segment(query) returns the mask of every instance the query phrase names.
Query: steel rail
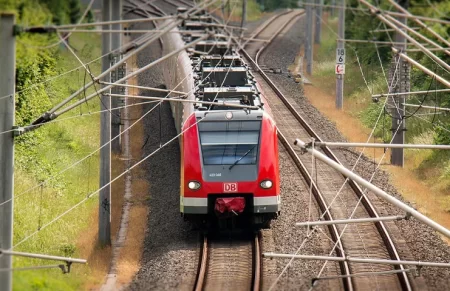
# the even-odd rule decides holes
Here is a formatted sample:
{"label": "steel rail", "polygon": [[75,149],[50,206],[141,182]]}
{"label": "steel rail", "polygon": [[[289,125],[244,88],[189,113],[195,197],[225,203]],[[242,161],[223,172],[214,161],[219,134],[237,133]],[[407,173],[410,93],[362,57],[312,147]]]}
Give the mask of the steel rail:
{"label": "steel rail", "polygon": [[[278,138],[285,148],[304,178],[307,184],[312,186],[311,189],[314,196],[322,212],[325,214],[324,217],[327,221],[334,221],[333,217],[329,209],[324,197],[304,164],[282,132],[278,130]],[[345,257],[344,248],[336,224],[328,225],[331,236],[334,242],[337,243],[336,253],[338,257]],[[352,282],[350,276],[350,269],[348,263],[344,261],[339,262],[341,270],[341,275],[346,276],[343,282],[345,290],[354,290]]]}
{"label": "steel rail", "polygon": [[[278,138],[283,145],[294,162],[308,185],[311,185],[313,194],[321,210],[325,214],[324,216],[326,220],[333,221],[333,217],[324,198],[324,197],[311,176],[306,167],[297,154],[282,132],[278,130]],[[337,242],[338,246],[336,252],[339,257],[345,257],[343,245],[339,235],[339,232],[336,225],[329,225],[328,228],[334,242]],[[340,262],[339,263],[342,275],[347,276],[343,281],[345,290],[354,290],[350,276],[350,269],[348,263],[344,261]],[[293,19],[295,19],[304,13],[300,14],[294,14],[271,38],[267,44],[258,51],[256,56],[266,48],[281,32]],[[288,11],[279,14],[263,24],[263,28],[253,35],[252,38],[257,36],[263,32],[264,30],[278,18],[284,16],[292,11]],[[240,50],[246,58],[257,67],[260,73],[262,72],[258,65],[245,50]],[[271,81],[268,77],[264,78],[264,73],[263,78],[271,85]]]}
{"label": "steel rail", "polygon": [[253,41],[256,37],[258,35],[268,26],[273,23],[274,20],[286,14],[292,12],[289,9],[285,11],[280,13],[273,16],[256,29],[249,37],[246,41],[242,46],[245,47],[249,42]]}
{"label": "steel rail", "polygon": [[208,258],[208,240],[206,235],[204,235],[203,238],[202,249],[200,257],[200,263],[198,271],[197,279],[196,279],[194,291],[201,291],[203,290],[206,274]]}
{"label": "steel rail", "polygon": [[260,291],[261,289],[260,285],[261,281],[261,251],[259,239],[259,233],[256,233],[254,239],[253,244],[254,242],[253,251],[253,275],[252,290],[255,291]]}
{"label": "steel rail", "polygon": [[[265,72],[263,72],[257,62],[256,63],[244,49],[239,50],[256,69],[261,76],[285,105],[297,120],[308,133],[312,137],[317,141],[322,142],[320,137],[297,111],[294,107],[284,95],[267,75]],[[381,237],[392,260],[400,261],[400,257],[397,251],[394,243],[388,232],[385,224],[382,221],[374,223]],[[350,186],[361,201],[363,205],[370,217],[378,218],[379,216],[374,206],[363,192],[363,190],[353,181],[349,179],[348,182]],[[411,284],[406,272],[401,272],[397,274],[400,284],[404,290],[412,290]],[[340,161],[328,147],[322,147],[322,149],[327,156],[342,165]],[[284,144],[290,144],[285,140],[283,140],[284,136],[280,134],[280,141]],[[406,270],[402,264],[395,267],[401,270]],[[298,156],[293,160],[297,165],[297,161]],[[266,44],[261,51],[268,47]],[[310,182],[312,180],[308,179],[306,180]]]}
{"label": "steel rail", "polygon": [[304,10],[297,13],[294,13],[292,17],[281,26],[272,36],[268,41],[269,42],[264,43],[262,47],[257,51],[255,58],[255,62],[258,63],[258,61],[260,54],[264,51],[266,47],[268,47],[279,34],[293,21],[299,17],[300,17],[305,14],[305,11]]}
{"label": "steel rail", "polygon": [[[210,243],[206,234],[203,235],[201,254],[200,254],[199,263],[196,280],[194,286],[194,291],[200,291],[204,290],[206,284],[207,278],[207,273],[209,265],[210,256],[208,255],[210,247],[209,248]],[[252,284],[251,291],[261,291],[261,260],[262,254],[260,246],[259,236],[259,232],[254,234],[254,236],[251,242],[248,243],[252,243],[252,264],[253,268],[252,277]],[[233,251],[233,249],[230,250]]]}

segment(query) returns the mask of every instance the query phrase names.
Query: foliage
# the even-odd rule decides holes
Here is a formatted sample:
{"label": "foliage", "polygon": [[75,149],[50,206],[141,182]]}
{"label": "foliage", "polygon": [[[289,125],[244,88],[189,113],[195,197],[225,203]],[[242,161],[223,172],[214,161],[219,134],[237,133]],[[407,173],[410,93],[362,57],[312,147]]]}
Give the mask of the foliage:
{"label": "foliage", "polygon": [[[433,114],[434,110],[417,110],[406,106],[407,142],[427,132],[433,132],[435,144],[450,144],[450,114]],[[346,38],[385,41],[395,41],[395,36],[393,32],[380,31],[390,27],[384,24],[376,17],[365,11],[354,11],[346,10]],[[430,91],[425,95],[412,95],[407,98],[407,103],[418,104],[424,104],[429,106],[450,107],[450,94],[432,92],[436,89],[446,88],[415,67],[411,66],[411,91]],[[383,66],[386,70],[391,66],[392,54],[390,45],[385,46],[370,44],[352,45],[360,56],[361,65],[364,69],[374,65],[380,67],[377,49]],[[401,1],[399,5],[405,5],[409,2],[408,10],[413,14],[444,19],[450,14],[450,2],[433,0],[411,0],[409,1]],[[435,151],[435,153],[427,156],[422,162],[418,169],[433,168],[441,169],[444,178],[448,176],[446,172],[450,166],[447,162],[449,156],[440,151]],[[430,58],[421,52],[408,52],[408,55],[424,66],[446,79],[450,79],[450,73],[441,68]],[[371,104],[361,112],[361,120],[368,126],[372,123],[376,113],[381,109],[379,104]],[[425,21],[428,26],[448,40],[450,32],[450,26]],[[373,1],[383,10],[395,10],[388,2],[380,1]],[[450,57],[441,51],[434,51],[434,53],[446,63],[450,63]],[[356,0],[348,0],[347,4],[355,8],[366,8]],[[439,43],[435,37],[422,28],[418,32]],[[418,26],[411,19],[408,23],[409,27]],[[376,133],[379,137],[381,133],[377,127]],[[430,113],[429,115],[419,115],[417,114]],[[381,92],[387,92],[386,88]],[[424,41],[416,38],[420,42]]]}
{"label": "foliage", "polygon": [[277,10],[275,9],[282,8],[296,8],[297,6],[298,1],[292,0],[258,0],[260,1],[256,1],[259,3],[263,10],[268,11]]}
{"label": "foliage", "polygon": [[[14,240],[15,244],[31,234],[83,199],[98,186],[98,153],[66,172],[60,173],[68,166],[93,152],[98,146],[99,115],[67,120],[46,125],[15,138],[15,159]],[[23,34],[17,37],[16,50],[16,124],[22,126],[28,125],[83,84],[83,73],[81,69],[66,73],[79,65],[78,61],[61,46],[47,47],[58,40],[55,34],[34,35],[30,34]],[[80,231],[87,228],[96,200],[86,203],[56,223],[42,230],[35,236],[15,249],[19,251],[79,257],[80,253],[78,241]],[[81,14],[79,0],[62,1],[58,0],[0,0],[0,10],[14,12],[18,25],[31,26],[77,22]],[[63,275],[59,269],[18,272],[14,272],[14,290],[76,290],[83,289],[82,283],[90,273],[89,267],[75,266],[70,275]],[[101,55],[99,39],[96,35],[78,35],[72,35],[72,46],[82,60],[87,62]],[[37,266],[49,264],[45,261],[23,258],[14,258],[14,267]],[[91,63],[91,69],[97,74],[100,68],[99,62]],[[90,110],[98,110],[99,106],[90,104]]]}

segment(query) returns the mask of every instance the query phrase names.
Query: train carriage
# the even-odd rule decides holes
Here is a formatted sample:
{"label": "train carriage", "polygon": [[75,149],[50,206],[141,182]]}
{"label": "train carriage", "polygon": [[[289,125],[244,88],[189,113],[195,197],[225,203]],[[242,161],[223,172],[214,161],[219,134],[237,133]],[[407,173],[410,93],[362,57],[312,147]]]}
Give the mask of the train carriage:
{"label": "train carriage", "polygon": [[[220,222],[236,221],[248,223],[258,228],[268,226],[271,220],[279,214],[281,205],[278,157],[278,146],[276,125],[271,117],[264,109],[263,98],[248,66],[234,49],[230,42],[223,38],[211,37],[169,59],[165,63],[164,77],[168,88],[186,92],[185,98],[197,103],[170,102],[177,130],[180,134],[181,165],[180,212],[185,219],[207,226]],[[196,20],[190,20],[171,33],[166,34],[163,38],[164,48],[162,53],[166,54],[205,34],[205,23],[209,30],[212,22],[205,17],[200,17]],[[224,35],[220,29],[217,35]],[[213,105],[201,102],[218,103]]]}

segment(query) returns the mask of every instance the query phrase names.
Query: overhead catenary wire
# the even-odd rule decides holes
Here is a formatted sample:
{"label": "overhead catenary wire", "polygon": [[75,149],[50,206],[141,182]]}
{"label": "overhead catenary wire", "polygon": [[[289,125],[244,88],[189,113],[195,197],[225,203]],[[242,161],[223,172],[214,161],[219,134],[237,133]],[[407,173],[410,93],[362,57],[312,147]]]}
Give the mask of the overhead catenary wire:
{"label": "overhead catenary wire", "polygon": [[[387,19],[390,18],[385,16],[382,14],[378,12],[380,12],[377,8],[366,1],[364,0],[357,0],[367,6],[370,10],[372,14],[373,14],[380,20],[391,27],[391,28],[396,29],[396,31],[412,43],[414,44],[420,49],[435,62],[447,70],[450,70],[450,65],[449,65],[426,48],[412,37],[403,31],[395,25],[392,21],[392,19]],[[404,17],[405,14],[400,15]]]}
{"label": "overhead catenary wire", "polygon": [[151,17],[147,18],[143,18],[123,20],[104,21],[100,22],[86,23],[73,24],[65,25],[55,25],[44,27],[41,26],[37,27],[29,27],[22,29],[25,31],[31,31],[34,29],[42,29],[40,28],[46,29],[46,28],[55,30],[62,29],[76,28],[87,27],[98,26],[118,24],[137,23],[147,22],[151,22],[156,20],[160,20],[173,19],[178,17],[179,16],[175,16],[169,15],[171,16],[163,16],[151,18]]}
{"label": "overhead catenary wire", "polygon": [[[39,119],[31,124],[36,125],[44,123],[56,118],[61,115],[79,106],[89,100],[95,97],[100,93],[102,93],[113,87],[113,85],[108,85],[104,87],[86,97],[82,100],[76,102],[65,108],[60,110],[61,111],[54,112],[45,119]],[[157,60],[156,60],[142,68],[132,73],[127,75],[115,82],[116,83],[121,83],[135,76],[161,62],[166,58],[170,57],[187,48],[201,41],[207,37],[205,36],[197,39],[188,44],[176,51],[172,52]],[[69,102],[69,100],[66,101]]]}
{"label": "overhead catenary wire", "polygon": [[[177,20],[166,28],[163,32],[150,36],[149,39],[142,43],[139,47],[135,48],[132,52],[126,55],[108,69],[103,72],[95,78],[95,81],[102,79],[105,75],[110,73],[111,71],[115,70],[130,58],[144,49],[156,40],[165,33],[169,31],[179,25],[183,20]],[[45,122],[54,118],[55,118],[55,112],[61,108],[88,88],[93,85],[93,82],[90,82],[75,92],[48,111],[32,122],[33,125]],[[212,0],[209,2],[204,2],[202,8],[193,8],[187,12],[189,13],[195,13],[209,6],[219,0]],[[100,91],[109,89],[108,85],[107,87],[101,89]],[[92,99],[95,95],[90,95]],[[70,107],[72,110],[73,106]]]}
{"label": "overhead catenary wire", "polygon": [[[69,166],[64,169],[54,176],[57,176],[63,173],[79,164],[85,160],[93,156],[97,152],[119,137],[124,134],[133,127],[141,120],[146,116],[152,112],[157,106],[154,106],[151,110],[147,111],[144,115],[128,127],[121,132],[120,134],[113,138],[109,141],[86,156]],[[29,189],[16,195],[13,199],[8,200],[1,203],[0,206],[10,202],[15,199],[37,188],[38,187],[43,185],[48,182],[52,178],[48,178],[48,179]],[[167,98],[170,94],[170,93],[180,86],[184,81],[184,80],[191,75],[187,75],[172,89],[170,91],[166,96]],[[135,105],[142,104],[153,103],[154,101],[144,102],[135,104]],[[63,119],[56,119],[48,122],[56,122]],[[30,125],[27,127],[37,127],[41,125]],[[212,72],[209,72],[205,79],[209,77]],[[213,44],[210,51],[216,46]],[[188,94],[196,89],[195,88],[188,92]],[[108,111],[109,110],[104,110],[96,113]],[[185,65],[190,67],[190,64]],[[201,64],[197,64],[198,67]],[[162,103],[159,100],[158,103]],[[72,116],[67,118],[73,118]],[[216,66],[220,65],[218,63]],[[129,105],[132,106],[134,105]],[[121,108],[116,108],[119,109]]]}
{"label": "overhead catenary wire", "polygon": [[[410,14],[406,14],[398,12],[388,11],[380,9],[377,9],[377,13],[382,14],[386,14],[394,16],[398,16],[407,18],[412,19],[418,19],[430,22],[433,22],[443,24],[450,24],[450,21],[437,18],[428,17],[417,15]],[[307,6],[313,6],[329,8],[341,8],[343,7],[338,5],[320,4],[310,4],[302,2],[301,4]],[[345,6],[344,9],[347,10],[365,12],[370,12],[370,9],[360,8]]]}
{"label": "overhead catenary wire", "polygon": [[[446,45],[450,47],[450,42],[439,34],[437,33],[427,25],[417,18],[413,18],[413,20],[428,32],[430,33],[440,41]],[[411,13],[400,5],[394,1],[390,0],[389,1],[396,9],[405,14],[411,15]],[[450,52],[447,51],[446,53],[449,54]],[[429,0],[427,0],[428,2],[429,3],[430,3]]]}
{"label": "overhead catenary wire", "polygon": [[[204,117],[178,134],[178,135],[159,147],[159,148],[129,168],[121,174],[113,179],[107,184],[86,196],[85,198],[49,222],[43,225],[41,228],[24,238],[15,245],[14,244],[13,248],[19,246],[42,230],[46,228],[72,211],[85,202],[94,195],[98,193],[103,189],[111,184],[118,179],[149,158],[163,148],[178,138],[182,134],[186,131],[200,122],[207,116]],[[133,124],[135,124],[150,112],[150,110],[142,117]],[[182,81],[176,86],[178,87],[183,81]],[[211,114],[216,113],[216,112],[212,112]],[[106,144],[102,145],[106,147]],[[217,112],[218,113],[224,114],[220,112]],[[221,88],[223,86],[223,82],[222,84]],[[131,126],[127,128],[128,130]],[[156,108],[157,106],[153,107]],[[120,135],[116,136],[117,137]]]}
{"label": "overhead catenary wire", "polygon": [[[29,85],[25,88],[21,90],[15,92],[15,94],[19,94],[30,90],[38,86],[55,80],[66,75],[74,72],[84,67],[85,66],[81,65],[75,68],[51,77],[47,79],[40,82],[34,83]],[[105,57],[109,56],[110,54],[119,53],[124,50],[133,46],[136,46],[139,41],[143,39],[145,39],[145,35],[140,37],[131,43],[122,45],[121,47],[108,53],[84,63],[84,65],[88,65],[96,62]],[[8,95],[0,97],[0,99],[11,97],[10,95]]]}
{"label": "overhead catenary wire", "polygon": [[[206,118],[206,114],[205,116],[198,120],[196,122],[185,129],[168,141],[160,146],[160,147],[139,161],[117,176],[106,184],[95,191],[89,194],[83,199],[47,223],[41,226],[41,228],[30,234],[21,240],[16,244],[12,247],[14,248],[19,246],[38,233],[60,219],[84,203],[92,197],[103,189],[110,186],[114,182],[120,178],[152,156],[168,145],[172,142],[178,140],[178,137],[191,128],[199,123]],[[210,114],[223,114],[223,112],[210,112]],[[144,116],[149,113],[147,112]],[[223,86],[223,82],[221,86]],[[153,107],[156,108],[157,106]]]}
{"label": "overhead catenary wire", "polygon": [[[228,103],[224,101],[214,101],[210,102],[206,101],[191,100],[176,98],[154,97],[145,96],[133,95],[109,94],[105,94],[105,95],[113,97],[123,97],[141,99],[156,100],[160,100],[163,102],[171,101],[185,103],[201,104],[217,106],[224,106],[245,109],[254,109],[256,110],[261,109],[257,106],[245,105],[239,105],[232,103]],[[217,95],[220,93],[218,92],[215,94]]]}

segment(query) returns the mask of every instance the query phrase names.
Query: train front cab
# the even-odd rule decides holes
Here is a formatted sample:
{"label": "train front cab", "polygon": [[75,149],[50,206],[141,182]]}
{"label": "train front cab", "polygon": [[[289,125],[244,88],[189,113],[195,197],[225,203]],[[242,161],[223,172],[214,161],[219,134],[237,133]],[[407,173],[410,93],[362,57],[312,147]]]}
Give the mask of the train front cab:
{"label": "train front cab", "polygon": [[186,219],[196,222],[205,222],[218,221],[226,219],[241,220],[262,227],[268,224],[272,218],[276,218],[280,210],[280,187],[278,157],[278,143],[276,133],[276,127],[270,116],[261,111],[246,112],[242,111],[212,111],[208,112],[195,112],[188,118],[183,127],[184,133],[182,137],[182,153],[180,211]]}

